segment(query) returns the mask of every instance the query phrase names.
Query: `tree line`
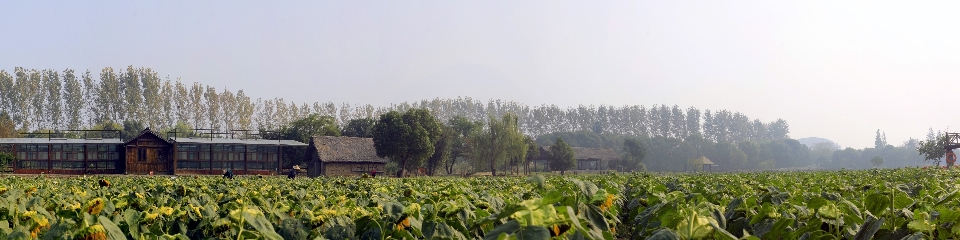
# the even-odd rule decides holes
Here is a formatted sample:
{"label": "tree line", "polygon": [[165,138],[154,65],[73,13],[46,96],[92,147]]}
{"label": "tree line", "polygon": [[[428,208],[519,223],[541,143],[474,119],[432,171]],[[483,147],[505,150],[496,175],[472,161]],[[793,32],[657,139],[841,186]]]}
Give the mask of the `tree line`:
{"label": "tree line", "polygon": [[98,124],[131,121],[154,129],[171,128],[179,124],[196,128],[207,128],[219,131],[238,129],[276,129],[313,114],[332,117],[337,126],[344,127],[353,119],[375,119],[391,111],[403,112],[410,109],[426,109],[443,122],[458,116],[483,121],[489,116],[502,116],[507,113],[517,114],[517,126],[525,135],[536,136],[554,132],[587,130],[603,133],[680,138],[695,135],[718,141],[753,141],[788,138],[789,126],[783,119],[767,122],[750,118],[741,113],[724,110],[715,111],[664,105],[584,106],[562,108],[555,105],[531,106],[511,101],[491,100],[485,102],[467,97],[406,102],[385,107],[327,102],[299,103],[277,98],[252,98],[242,90],[220,89],[195,82],[191,84],[165,77],[150,68],[128,66],[124,69],[103,68],[99,73],[69,69],[61,71],[49,69],[40,70],[17,67],[11,72],[0,69],[0,113],[5,113],[18,131],[94,128]]}

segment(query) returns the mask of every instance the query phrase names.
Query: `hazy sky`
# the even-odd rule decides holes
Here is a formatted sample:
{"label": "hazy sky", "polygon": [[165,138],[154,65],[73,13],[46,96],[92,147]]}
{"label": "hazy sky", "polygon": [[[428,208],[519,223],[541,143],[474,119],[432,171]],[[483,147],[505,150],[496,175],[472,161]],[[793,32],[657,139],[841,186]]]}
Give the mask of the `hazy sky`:
{"label": "hazy sky", "polygon": [[149,67],[163,75],[232,90],[243,89],[254,98],[280,97],[299,102],[346,102],[382,106],[405,101],[463,96],[479,99],[501,99],[533,105],[554,104],[558,106],[664,104],[715,110],[726,109],[767,121],[783,118],[790,123],[791,138],[817,136],[831,139],[846,147],[871,147],[876,130],[885,131],[890,143],[897,145],[909,137],[924,138],[928,128],[960,130],[960,113],[954,103],[960,101],[956,85],[960,76],[960,18],[958,1],[923,2],[919,1],[766,1],[541,1],[388,1],[296,2],[186,1],[138,2],[116,1],[0,2],[0,68],[11,72],[14,67],[91,70],[94,74],[104,67]]}

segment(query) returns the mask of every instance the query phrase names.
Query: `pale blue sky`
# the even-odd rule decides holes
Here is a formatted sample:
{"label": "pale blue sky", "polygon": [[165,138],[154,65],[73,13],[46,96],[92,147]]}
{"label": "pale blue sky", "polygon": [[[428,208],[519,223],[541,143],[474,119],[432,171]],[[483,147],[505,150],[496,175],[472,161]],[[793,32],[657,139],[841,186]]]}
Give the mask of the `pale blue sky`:
{"label": "pale blue sky", "polygon": [[98,71],[104,67],[150,67],[164,75],[232,90],[243,89],[254,98],[280,97],[299,102],[346,102],[382,106],[405,101],[463,96],[518,101],[529,105],[552,104],[571,107],[578,104],[635,105],[665,104],[736,111],[767,121],[782,118],[790,122],[792,138],[816,136],[832,139],[844,146],[860,148],[872,145],[875,130],[885,131],[891,143],[898,144],[909,137],[923,138],[928,128],[960,127],[960,114],[949,103],[959,98],[955,85],[960,74],[960,16],[956,1],[871,1],[857,2],[823,1],[473,1],[310,1],[277,3],[229,1],[133,2],[101,1],[66,2],[0,2],[0,68],[72,69]]}

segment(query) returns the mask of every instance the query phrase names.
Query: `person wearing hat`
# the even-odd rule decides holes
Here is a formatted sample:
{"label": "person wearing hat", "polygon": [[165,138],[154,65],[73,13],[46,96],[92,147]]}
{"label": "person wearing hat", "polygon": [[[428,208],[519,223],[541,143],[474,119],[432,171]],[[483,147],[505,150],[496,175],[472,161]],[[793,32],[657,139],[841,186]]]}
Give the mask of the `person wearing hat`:
{"label": "person wearing hat", "polygon": [[224,175],[223,173],[224,178],[231,179],[233,179],[234,175],[234,174],[231,169],[228,169],[224,170]]}
{"label": "person wearing hat", "polygon": [[300,169],[298,165],[295,165],[290,171],[288,174],[288,178],[290,179],[294,179],[296,177],[297,173]]}

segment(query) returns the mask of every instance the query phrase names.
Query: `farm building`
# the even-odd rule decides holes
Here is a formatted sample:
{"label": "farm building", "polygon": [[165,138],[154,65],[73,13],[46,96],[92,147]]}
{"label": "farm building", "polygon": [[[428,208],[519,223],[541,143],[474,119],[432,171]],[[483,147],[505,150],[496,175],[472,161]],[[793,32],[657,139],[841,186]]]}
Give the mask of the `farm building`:
{"label": "farm building", "polygon": [[18,157],[12,165],[13,173],[26,174],[48,173],[55,174],[219,174],[228,169],[237,174],[256,174],[269,175],[278,173],[278,166],[283,157],[281,149],[287,147],[305,147],[306,144],[290,140],[203,138],[181,138],[173,137],[165,139],[159,134],[147,128],[137,136],[126,141],[116,138],[88,138],[76,139],[54,138],[0,138],[0,151],[11,153]]}
{"label": "farm building", "polygon": [[316,136],[311,139],[308,148],[308,174],[312,177],[321,176],[341,176],[360,175],[373,172],[384,173],[387,159],[378,157],[375,150],[373,138],[344,137],[320,136]]}
{"label": "farm building", "polygon": [[[577,161],[577,166],[573,170],[606,170],[611,160],[619,160],[620,156],[616,151],[611,148],[596,148],[572,147]],[[538,158],[533,159],[534,167],[534,171],[549,171],[551,159],[549,146],[540,146],[540,154]]]}

